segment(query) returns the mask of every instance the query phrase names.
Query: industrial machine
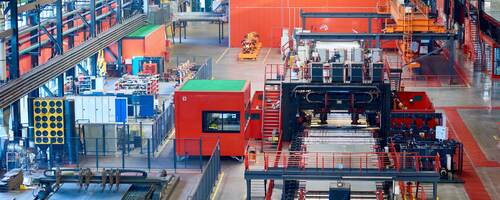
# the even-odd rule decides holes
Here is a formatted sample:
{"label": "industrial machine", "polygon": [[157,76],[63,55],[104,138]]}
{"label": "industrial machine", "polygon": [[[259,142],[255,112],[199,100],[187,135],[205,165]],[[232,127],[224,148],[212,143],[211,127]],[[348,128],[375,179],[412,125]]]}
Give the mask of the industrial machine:
{"label": "industrial machine", "polygon": [[[77,143],[74,127],[75,127],[75,120],[74,101],[63,98],[38,98],[33,100],[33,104],[34,106],[32,115],[34,120],[33,135],[33,139],[37,154],[36,157],[39,169],[49,168],[64,162],[72,163],[76,161],[76,148],[71,147]],[[44,165],[49,162],[49,166]]]}
{"label": "industrial machine", "polygon": [[250,60],[256,60],[262,46],[262,43],[260,42],[260,38],[259,34],[255,32],[251,32],[246,35],[245,36],[241,43],[242,44],[242,48],[238,58],[241,60],[249,59]]}
{"label": "industrial machine", "polygon": [[139,170],[111,169],[104,169],[101,171],[93,171],[89,168],[73,169],[60,169],[58,168],[54,170],[53,169],[44,171],[44,176],[35,179],[34,182],[40,183],[41,187],[34,199],[42,200],[49,199],[51,195],[55,193],[62,188],[64,184],[71,183],[76,183],[82,189],[87,190],[91,184],[100,184],[102,188],[102,191],[109,188],[109,190],[118,190],[121,185],[131,185],[123,198],[126,199],[141,199],[156,200],[168,198],[166,192],[168,186],[174,182],[178,178],[171,175],[166,175],[165,171],[160,177],[150,177],[147,172]]}
{"label": "industrial machine", "polygon": [[[427,191],[435,200],[437,196],[437,184],[440,180],[455,181],[462,168],[462,151],[461,144],[446,137],[442,114],[436,112],[425,92],[408,92],[401,90],[397,81],[391,80],[391,72],[382,61],[382,50],[377,48],[362,48],[361,42],[329,42],[321,43],[308,41],[301,44],[295,53],[296,61],[278,65],[270,65],[266,67],[265,84],[260,107],[262,129],[261,134],[252,134],[256,136],[262,135],[260,150],[263,154],[257,153],[245,159],[245,177],[247,181],[247,198],[261,194],[251,189],[264,179],[265,197],[269,197],[273,194],[274,180],[284,180],[282,199],[303,199],[307,198],[332,199],[366,198],[393,199],[396,190],[405,190],[401,195],[424,198]],[[339,181],[339,187],[328,187],[334,181]],[[422,187],[431,188],[423,192]]]}
{"label": "industrial machine", "polygon": [[136,75],[142,74],[147,75],[156,75],[158,74],[162,76],[164,72],[164,59],[161,57],[147,57],[137,56],[132,58],[132,65],[127,70],[129,74]]}

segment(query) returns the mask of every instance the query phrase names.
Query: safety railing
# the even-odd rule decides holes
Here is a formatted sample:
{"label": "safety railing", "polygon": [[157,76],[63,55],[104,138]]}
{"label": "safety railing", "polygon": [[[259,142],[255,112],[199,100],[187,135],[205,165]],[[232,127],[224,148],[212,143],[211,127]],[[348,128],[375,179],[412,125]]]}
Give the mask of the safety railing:
{"label": "safety railing", "polygon": [[463,81],[459,76],[455,75],[413,75],[410,77],[403,77],[401,81],[402,81],[402,85],[405,87],[463,87],[466,85]]}
{"label": "safety railing", "polygon": [[[410,73],[404,73],[401,77],[401,86],[406,87],[463,87],[467,85],[462,78],[458,75],[454,74],[446,75],[422,75]],[[384,64],[384,72],[387,78],[391,78],[390,75],[391,74],[390,69],[403,69],[403,64],[401,58],[398,56],[389,56],[385,55],[383,60]]]}
{"label": "safety railing", "polygon": [[356,172],[357,170],[362,176],[367,170],[389,171],[413,171],[417,172],[424,171],[432,171],[439,172],[441,167],[439,155],[435,156],[421,156],[416,153],[409,153],[397,152],[389,153],[379,152],[357,153],[327,152],[290,152],[284,153],[279,152],[268,152],[251,156],[245,155],[245,159],[251,158],[254,160],[249,160],[245,162],[245,169],[249,171],[266,171],[272,169],[285,171],[290,169],[301,170],[312,169],[324,171],[333,171],[344,170]]}
{"label": "safety railing", "polygon": [[195,200],[209,200],[213,191],[213,187],[215,186],[218,179],[221,171],[220,150],[220,144],[221,143],[217,142],[212,153],[210,158],[207,164],[204,168],[203,173],[197,185],[190,195],[189,195],[188,199]]}
{"label": "safety railing", "polygon": [[[189,79],[208,80],[212,79],[212,57],[202,56],[181,55],[177,55],[169,60],[169,65],[174,66],[180,71],[176,72],[182,75],[181,79]],[[188,70],[185,66],[187,65],[193,65]]]}
{"label": "safety railing", "polygon": [[267,64],[265,67],[265,80],[276,81],[280,81],[284,80],[285,76],[285,68],[283,64]]}
{"label": "safety railing", "polygon": [[406,182],[408,183],[406,184],[402,181],[400,181],[399,184],[400,189],[401,193],[401,198],[404,200],[423,200],[427,199],[426,197],[426,193],[425,188],[421,185],[414,185],[410,182]]}
{"label": "safety railing", "polygon": [[[35,144],[28,138],[0,138],[0,167],[11,169],[16,168],[21,168],[26,170],[39,169],[47,169],[55,167],[70,167],[99,169],[104,168],[136,169],[159,170],[167,169],[176,170],[186,170],[194,172],[201,172],[206,162],[202,155],[203,148],[214,148],[210,142],[202,142],[201,139],[167,139],[163,140],[163,147],[160,152],[153,149],[153,139],[134,136],[128,137],[83,137],[66,137],[63,144]],[[176,147],[184,144],[190,145],[190,155],[176,151]]]}

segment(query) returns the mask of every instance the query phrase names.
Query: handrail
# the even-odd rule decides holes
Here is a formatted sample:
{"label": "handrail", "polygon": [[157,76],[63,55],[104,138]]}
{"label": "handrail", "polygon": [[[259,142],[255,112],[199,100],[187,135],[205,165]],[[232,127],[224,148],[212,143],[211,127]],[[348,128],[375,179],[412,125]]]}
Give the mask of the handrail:
{"label": "handrail", "polygon": [[[390,153],[380,152],[313,152],[293,151],[286,153],[281,151],[271,152],[267,152],[263,154],[256,155],[256,162],[251,164],[249,163],[244,167],[248,171],[261,170],[265,171],[274,170],[281,170],[285,171],[289,169],[301,170],[310,169],[315,169],[324,171],[331,170],[329,171],[343,170],[358,171],[361,176],[368,170],[372,170],[385,171],[390,170],[395,171],[408,170],[412,170],[416,172],[438,172],[441,168],[440,159],[439,155],[433,156],[422,156],[417,153],[411,152],[393,152],[392,149]],[[270,161],[274,163],[269,164]]]}
{"label": "handrail", "polygon": [[219,176],[221,170],[220,161],[220,142],[221,141],[217,140],[207,165],[203,168],[203,172],[201,177],[199,181],[194,188],[196,188],[192,192],[188,197],[188,199],[197,200],[207,199],[212,195],[212,191],[217,181],[220,177]]}

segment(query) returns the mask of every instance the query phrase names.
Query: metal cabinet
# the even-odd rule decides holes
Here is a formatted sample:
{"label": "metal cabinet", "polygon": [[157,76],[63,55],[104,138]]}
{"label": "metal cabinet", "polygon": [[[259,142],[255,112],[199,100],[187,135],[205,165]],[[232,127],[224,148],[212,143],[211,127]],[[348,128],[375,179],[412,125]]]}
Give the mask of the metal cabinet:
{"label": "metal cabinet", "polygon": [[107,123],[126,122],[126,113],[127,97],[105,96],[73,96],[69,98],[74,99],[75,105],[75,120],[81,123]]}

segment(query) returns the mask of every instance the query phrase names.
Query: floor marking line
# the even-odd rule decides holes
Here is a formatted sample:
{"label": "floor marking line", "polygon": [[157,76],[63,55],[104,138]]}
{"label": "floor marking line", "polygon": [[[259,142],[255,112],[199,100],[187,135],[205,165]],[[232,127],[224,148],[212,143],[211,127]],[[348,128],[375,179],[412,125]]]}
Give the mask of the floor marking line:
{"label": "floor marking line", "polygon": [[489,160],[486,153],[483,150],[479,144],[474,138],[472,131],[467,127],[467,125],[459,113],[459,110],[455,109],[443,109],[447,117],[447,121],[457,137],[462,143],[464,147],[464,152],[474,155],[470,157],[472,162],[479,167],[500,167],[500,165],[495,161]]}
{"label": "floor marking line", "polygon": [[211,195],[211,200],[215,200],[219,189],[223,178],[224,176],[224,172],[222,171],[218,181],[217,181],[215,189],[212,194],[214,195]]}
{"label": "floor marking line", "polygon": [[[469,154],[470,153],[465,150],[465,144],[464,147],[464,152],[465,156],[463,161],[464,163],[469,162],[470,166],[464,165],[463,169],[464,173],[468,167],[472,168],[469,175],[467,176],[462,176],[462,177],[465,181],[464,188],[467,195],[471,200],[474,200],[482,195],[487,194],[484,198],[489,200],[490,194],[487,192],[485,187],[481,179],[477,170],[476,165]],[[452,120],[448,119],[447,118],[448,126],[449,126],[451,130],[450,132],[454,135],[456,139],[462,142],[455,128],[452,123]],[[458,111],[453,109],[450,109],[446,110],[445,108],[445,111],[452,112],[456,112],[457,116],[458,115]]]}
{"label": "floor marking line", "polygon": [[229,50],[231,48],[226,48],[223,53],[219,56],[215,63],[219,63],[220,61],[225,55]]}
{"label": "floor marking line", "polygon": [[264,59],[262,63],[265,64],[265,62],[266,62],[271,50],[271,48],[269,48]]}

